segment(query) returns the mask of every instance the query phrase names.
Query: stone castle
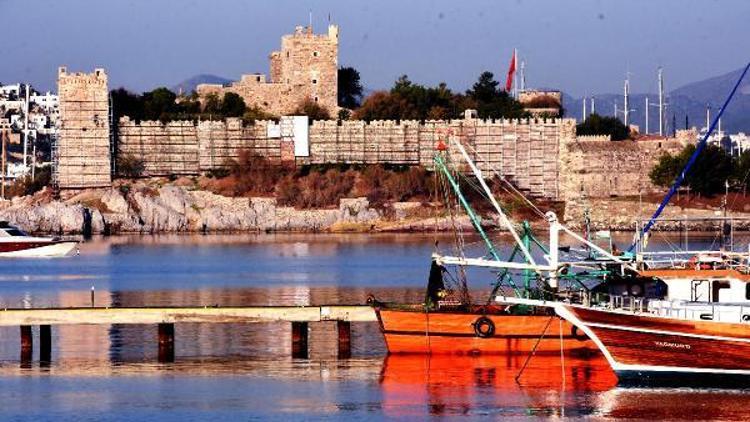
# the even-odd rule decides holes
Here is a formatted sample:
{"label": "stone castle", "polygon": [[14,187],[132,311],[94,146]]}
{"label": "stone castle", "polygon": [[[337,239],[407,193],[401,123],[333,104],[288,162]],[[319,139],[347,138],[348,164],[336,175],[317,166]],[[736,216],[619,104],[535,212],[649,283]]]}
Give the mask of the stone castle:
{"label": "stone castle", "polygon": [[241,96],[248,107],[257,107],[271,114],[279,116],[292,114],[304,101],[313,101],[327,110],[332,116],[338,111],[337,100],[338,44],[339,30],[337,25],[329,25],[327,34],[314,34],[311,27],[296,27],[294,34],[282,36],[281,49],[270,54],[270,79],[259,73],[242,75],[241,79],[227,87],[216,84],[201,84],[196,88],[201,99],[213,94],[223,97],[224,93],[232,92]]}
{"label": "stone castle", "polygon": [[[290,116],[304,100],[315,101],[333,114],[337,109],[337,75],[338,27],[331,25],[325,35],[314,34],[311,28],[298,27],[294,34],[283,36],[281,50],[270,54],[270,81],[262,74],[243,75],[241,80],[226,87],[218,85],[200,85],[197,90],[201,96],[234,92],[242,96],[247,104],[281,116],[278,120],[243,124],[241,120],[209,121],[136,122],[126,117],[111,123],[106,72],[98,68],[92,74],[70,73],[63,67],[58,74],[60,101],[60,137],[54,158],[55,180],[60,189],[75,189],[110,186],[117,157],[134,157],[144,164],[143,176],[196,175],[224,168],[245,149],[277,162],[292,166],[319,164],[380,164],[417,165],[432,169],[437,144],[448,137],[457,137],[467,146],[478,165],[487,174],[496,171],[532,196],[555,200],[574,201],[581,198],[640,195],[658,191],[650,182],[648,173],[663,153],[677,153],[696,135],[683,131],[675,138],[614,142],[605,137],[576,136],[574,119],[556,117],[560,110],[561,100],[559,91],[525,91],[520,99],[537,117],[517,120],[477,120],[475,112],[467,110],[463,118],[449,121],[308,121],[307,116]],[[115,132],[117,136],[116,146],[112,136]]]}

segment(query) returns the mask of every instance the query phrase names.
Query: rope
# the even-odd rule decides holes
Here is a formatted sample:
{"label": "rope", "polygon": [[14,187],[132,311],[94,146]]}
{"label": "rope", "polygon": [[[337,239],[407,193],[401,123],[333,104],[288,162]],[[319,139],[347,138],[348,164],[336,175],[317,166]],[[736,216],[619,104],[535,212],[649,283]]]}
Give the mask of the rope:
{"label": "rope", "polygon": [[531,209],[535,212],[541,217],[545,216],[543,212],[510,182],[501,174],[480,154],[472,146],[468,144],[464,146],[469,149],[475,156],[477,158],[488,166],[489,170],[501,181],[507,185],[510,189],[510,192],[514,194],[528,204]]}
{"label": "rope", "polygon": [[550,318],[545,326],[543,331],[540,336],[537,340],[532,350],[525,361],[521,369],[515,378],[516,383],[519,383],[519,380],[526,368],[531,359],[534,355],[540,343],[544,337],[550,325],[554,318],[554,315],[550,317]]}

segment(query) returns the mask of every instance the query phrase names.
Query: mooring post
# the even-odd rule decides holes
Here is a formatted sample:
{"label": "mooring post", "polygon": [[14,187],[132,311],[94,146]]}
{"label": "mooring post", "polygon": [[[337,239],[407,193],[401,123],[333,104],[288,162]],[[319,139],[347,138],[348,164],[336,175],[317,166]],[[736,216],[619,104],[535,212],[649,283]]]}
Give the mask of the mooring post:
{"label": "mooring post", "polygon": [[39,333],[40,355],[39,359],[41,364],[49,364],[51,361],[51,325],[39,325]]}
{"label": "mooring post", "polygon": [[345,321],[339,320],[337,322],[338,344],[338,358],[343,359],[347,359],[351,357],[351,324],[349,321]]}
{"label": "mooring post", "polygon": [[160,323],[158,326],[158,361],[164,363],[174,362],[175,355],[174,350],[174,324],[170,323]]}
{"label": "mooring post", "polygon": [[27,325],[20,326],[21,344],[21,359],[22,363],[26,362],[30,362],[32,360],[33,344],[32,331],[32,327]]}
{"label": "mooring post", "polygon": [[308,322],[296,322],[292,322],[292,358],[308,359],[309,355],[308,350]]}

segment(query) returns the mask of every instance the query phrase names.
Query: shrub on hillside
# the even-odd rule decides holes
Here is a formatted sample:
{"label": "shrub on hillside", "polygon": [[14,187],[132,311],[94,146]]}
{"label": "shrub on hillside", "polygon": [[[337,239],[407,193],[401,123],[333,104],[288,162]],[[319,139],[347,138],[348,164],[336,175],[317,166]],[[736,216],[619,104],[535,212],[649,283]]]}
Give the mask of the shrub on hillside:
{"label": "shrub on hillside", "polygon": [[145,169],[145,164],[143,160],[131,154],[124,154],[118,157],[116,163],[116,170],[119,175],[128,178],[137,178],[142,176]]}
{"label": "shrub on hillside", "polygon": [[272,193],[277,183],[284,175],[284,170],[278,165],[248,149],[244,149],[239,151],[237,159],[232,162],[229,168],[230,176],[234,177],[236,181],[234,189],[235,195],[256,194],[266,195]]}
{"label": "shrub on hillside", "polygon": [[18,196],[31,195],[41,190],[45,187],[50,185],[51,181],[51,171],[49,167],[44,167],[42,168],[38,168],[35,172],[35,177],[32,179],[31,175],[30,175],[17,179],[8,187],[6,195],[9,198]]}

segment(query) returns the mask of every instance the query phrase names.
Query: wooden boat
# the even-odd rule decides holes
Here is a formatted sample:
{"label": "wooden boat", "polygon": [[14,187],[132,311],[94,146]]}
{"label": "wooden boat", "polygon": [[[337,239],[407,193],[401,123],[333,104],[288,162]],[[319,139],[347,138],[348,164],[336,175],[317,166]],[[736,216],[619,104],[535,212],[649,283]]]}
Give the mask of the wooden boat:
{"label": "wooden boat", "polygon": [[566,320],[560,325],[556,317],[543,310],[537,314],[518,315],[509,313],[507,307],[493,306],[462,310],[448,310],[426,311],[423,305],[401,306],[397,309],[379,306],[375,307],[378,319],[389,353],[405,354],[410,353],[471,355],[488,354],[527,354],[534,350],[537,354],[552,353],[559,355],[561,348],[565,351],[584,354],[591,353],[598,354],[596,345],[588,339],[586,335]]}
{"label": "wooden boat", "polygon": [[563,305],[556,307],[558,314],[588,334],[601,350],[617,375],[621,384],[650,385],[711,386],[750,387],[750,306],[736,305],[709,305],[685,302],[653,301],[645,312],[636,312],[586,308],[581,306]]}

